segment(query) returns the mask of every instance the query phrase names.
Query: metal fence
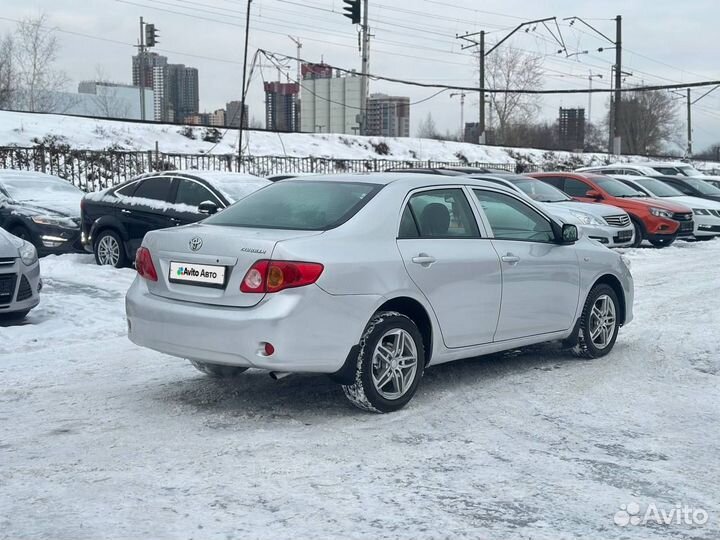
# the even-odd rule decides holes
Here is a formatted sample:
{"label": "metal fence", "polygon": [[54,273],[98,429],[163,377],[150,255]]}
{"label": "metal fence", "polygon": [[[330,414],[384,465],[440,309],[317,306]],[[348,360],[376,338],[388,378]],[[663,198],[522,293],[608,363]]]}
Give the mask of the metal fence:
{"label": "metal fence", "polygon": [[189,169],[243,172],[265,177],[285,173],[313,173],[376,172],[392,168],[431,167],[483,167],[515,171],[515,163],[485,163],[461,161],[436,161],[369,159],[348,159],[276,156],[244,156],[241,160],[237,155],[164,153],[155,151],[75,150],[68,147],[48,147],[40,145],[33,147],[0,147],[0,168],[7,168],[45,172],[66,179],[84,191],[95,191],[121,183],[143,173],[166,170],[185,170]]}

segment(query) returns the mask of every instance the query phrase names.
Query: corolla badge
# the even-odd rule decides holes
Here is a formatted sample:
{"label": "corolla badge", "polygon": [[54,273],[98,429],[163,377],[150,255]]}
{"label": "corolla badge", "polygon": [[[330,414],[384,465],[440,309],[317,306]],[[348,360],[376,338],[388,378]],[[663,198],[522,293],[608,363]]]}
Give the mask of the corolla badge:
{"label": "corolla badge", "polygon": [[189,245],[191,251],[198,251],[202,248],[203,243],[202,239],[198,237],[195,237],[190,240]]}

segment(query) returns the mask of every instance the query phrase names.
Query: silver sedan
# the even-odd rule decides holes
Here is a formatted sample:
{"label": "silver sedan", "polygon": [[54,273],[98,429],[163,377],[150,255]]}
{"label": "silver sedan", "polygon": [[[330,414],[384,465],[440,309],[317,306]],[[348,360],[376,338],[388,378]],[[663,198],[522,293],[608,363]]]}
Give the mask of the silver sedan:
{"label": "silver sedan", "polygon": [[12,235],[0,228],[0,318],[23,319],[31,309],[38,305],[41,285],[40,274],[37,251],[33,244]]}
{"label": "silver sedan", "polygon": [[268,186],[198,224],[147,233],[136,259],[137,277],[125,298],[130,338],[134,343],[190,360],[201,372],[218,377],[236,376],[248,368],[268,370],[275,379],[296,372],[327,373],[340,383],[351,402],[368,411],[389,412],[405,406],[414,395],[427,366],[559,339],[582,356],[599,357],[611,352],[621,327],[632,320],[633,280],[620,255],[579,234],[576,225],[558,223],[544,208],[511,189],[489,182],[462,177],[380,173],[285,180]]}

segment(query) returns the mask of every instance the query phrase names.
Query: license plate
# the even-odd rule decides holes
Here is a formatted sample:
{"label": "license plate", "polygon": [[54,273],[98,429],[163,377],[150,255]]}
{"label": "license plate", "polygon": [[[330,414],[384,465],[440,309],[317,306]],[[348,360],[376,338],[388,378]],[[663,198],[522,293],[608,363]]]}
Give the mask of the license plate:
{"label": "license plate", "polygon": [[219,288],[223,288],[225,284],[226,267],[222,266],[195,264],[193,263],[170,262],[169,278],[170,282],[189,284]]}
{"label": "license plate", "polygon": [[633,235],[633,231],[620,231],[617,237],[621,240],[627,240],[631,239]]}

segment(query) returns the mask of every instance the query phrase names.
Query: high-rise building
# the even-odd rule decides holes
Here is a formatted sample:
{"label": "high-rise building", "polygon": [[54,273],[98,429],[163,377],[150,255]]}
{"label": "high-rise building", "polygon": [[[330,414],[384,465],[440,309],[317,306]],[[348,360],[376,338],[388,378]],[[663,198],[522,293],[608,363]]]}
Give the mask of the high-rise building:
{"label": "high-rise building", "polygon": [[297,105],[300,85],[295,83],[267,82],[264,84],[265,94],[266,128],[271,130],[289,132],[293,132],[298,131],[298,109]]}
{"label": "high-rise building", "polygon": [[241,116],[243,117],[243,127],[247,128],[249,124],[249,110],[247,104],[244,107],[244,115],[241,115],[240,109],[242,102],[236,99],[235,101],[231,101],[226,104],[225,115],[225,125],[231,127],[240,128]]}
{"label": "high-rise building", "polygon": [[[167,57],[151,52],[144,52],[142,57],[144,68],[144,86],[148,88],[154,88],[154,80],[155,68],[167,66]],[[132,76],[133,86],[140,87],[140,75],[141,71],[140,67],[141,61],[141,55],[138,54],[132,57]]]}
{"label": "high-rise building", "polygon": [[578,150],[583,151],[585,143],[585,109],[581,108],[560,108],[558,122],[560,149],[569,151]]}
{"label": "high-rise building", "polygon": [[300,129],[305,132],[355,134],[359,133],[359,116],[360,110],[361,78],[353,74],[349,75],[338,74],[333,78],[333,69],[329,66],[322,64],[304,64],[302,68],[303,79],[300,86],[300,93],[302,103]]}
{"label": "high-rise building", "polygon": [[371,94],[368,99],[367,108],[367,135],[373,136],[396,137],[410,137],[410,119],[409,115],[410,103],[409,97],[391,96],[384,94]]}
{"label": "high-rise building", "polygon": [[197,69],[180,64],[169,64],[153,68],[153,88],[155,96],[155,119],[159,121],[182,122],[187,118],[199,112],[199,78]]}

